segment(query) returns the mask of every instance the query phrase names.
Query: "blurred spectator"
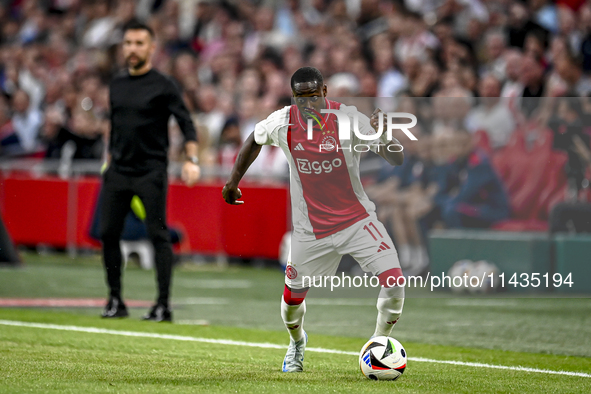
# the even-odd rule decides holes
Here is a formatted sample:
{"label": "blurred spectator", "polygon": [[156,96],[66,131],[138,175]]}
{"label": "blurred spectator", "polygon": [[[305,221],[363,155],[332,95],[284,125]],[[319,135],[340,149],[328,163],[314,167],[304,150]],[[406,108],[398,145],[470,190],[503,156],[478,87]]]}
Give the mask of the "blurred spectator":
{"label": "blurred spectator", "polygon": [[373,69],[378,79],[378,87],[377,91],[378,97],[395,97],[399,91],[405,88],[407,83],[403,74],[394,67],[393,51],[391,49],[391,43],[386,34],[380,34],[373,37],[370,41],[370,45],[373,51]]}
{"label": "blurred spectator", "polygon": [[497,79],[501,81],[505,78],[506,72],[507,58],[503,55],[506,48],[505,37],[502,31],[493,30],[488,32],[487,32],[485,40],[485,51],[486,53],[485,58],[486,60],[481,68],[480,73],[482,75],[492,73]]}
{"label": "blurred spectator", "polygon": [[223,171],[230,172],[233,166],[242,144],[242,140],[239,126],[238,119],[233,117],[226,121],[223,127],[219,138],[218,147],[218,160],[217,160]]}
{"label": "blurred spectator", "polygon": [[[505,80],[499,97],[510,98],[519,97],[523,90],[523,86],[520,80],[522,56],[521,52],[517,50],[511,50],[506,52],[505,59]],[[515,106],[509,105],[513,108]]]}
{"label": "blurred spectator", "polygon": [[525,44],[527,34],[531,32],[536,32],[546,39],[547,39],[548,31],[539,24],[531,20],[530,12],[524,3],[520,2],[511,2],[509,6],[509,12],[506,30],[508,34],[509,46],[516,47],[523,49]]}
{"label": "blurred spectator", "polygon": [[29,95],[24,90],[17,90],[12,97],[12,106],[14,113],[12,119],[12,123],[15,133],[18,137],[21,147],[24,152],[33,152],[37,147],[37,138],[41,127],[43,123],[43,116],[40,110],[30,105]]}
{"label": "blurred spectator", "polygon": [[591,79],[583,74],[582,66],[580,60],[569,51],[565,51],[560,57],[556,59],[555,67],[558,74],[566,84],[568,94],[585,97],[591,93]]}
{"label": "blurred spectator", "polygon": [[591,194],[589,191],[589,185],[591,178],[591,152],[588,141],[584,142],[580,136],[573,136],[572,141],[574,147],[574,151],[578,154],[584,168],[586,168],[585,188],[586,195],[580,192],[578,201],[570,201],[559,203],[551,211],[549,222],[550,233],[564,232],[587,233],[591,233]]}
{"label": "blurred spectator", "polygon": [[453,146],[456,158],[452,164],[445,180],[441,185],[438,197],[436,197],[435,202],[441,213],[441,217],[448,228],[484,228],[489,227],[496,222],[508,218],[510,211],[508,197],[500,180],[493,169],[487,157],[481,152],[474,149],[472,139],[466,131],[458,130],[453,133]]}
{"label": "blurred spectator", "polygon": [[[575,97],[564,97],[558,99],[555,114],[549,119],[548,126],[554,131],[554,147],[564,151],[568,154],[569,159],[566,169],[566,173],[570,180],[572,188],[577,192],[584,187],[585,173],[587,167],[586,156],[580,153],[585,150],[580,147],[589,147],[590,137],[584,132],[583,111],[581,100]],[[577,140],[578,144],[574,142]]]}
{"label": "blurred spectator", "polygon": [[46,146],[46,151],[45,158],[61,158],[61,150],[64,144],[69,140],[73,140],[75,136],[64,127],[65,119],[61,112],[57,108],[50,107],[45,112],[45,122],[41,134],[42,139]]}
{"label": "blurred spectator", "polygon": [[581,49],[582,36],[581,32],[576,28],[576,20],[574,11],[571,8],[563,6],[558,6],[559,30],[559,34],[566,38],[570,51],[577,51]]}
{"label": "blurred spectator", "polygon": [[218,94],[214,86],[212,85],[205,85],[198,89],[197,93],[197,109],[198,107],[197,117],[199,124],[206,126],[209,133],[209,139],[216,142],[221,138],[221,134],[225,121],[225,116],[222,110],[217,106]]}
{"label": "blurred spectator", "polygon": [[289,42],[289,38],[280,30],[273,30],[275,14],[273,8],[261,7],[257,11],[253,18],[253,31],[248,34],[245,39],[243,55],[247,63],[251,63],[258,56],[262,53],[265,47],[269,47],[277,50],[281,50],[285,48]]}
{"label": "blurred spectator", "polygon": [[[45,112],[45,122],[41,132],[41,140],[45,143],[46,147],[45,157],[50,159],[60,158],[62,154],[62,150],[67,143],[74,149],[73,159],[100,159],[103,151],[103,143],[101,134],[93,136],[93,132],[89,132],[87,136],[74,134],[67,128],[64,115],[57,108],[49,107]],[[85,114],[82,113],[75,115],[75,119],[83,118]],[[84,127],[77,124],[79,130],[84,129]],[[81,120],[76,120],[76,122],[81,122]]]}
{"label": "blurred spectator", "polygon": [[427,60],[431,54],[439,45],[438,38],[427,29],[421,15],[413,12],[407,12],[402,14],[401,19],[402,25],[399,38],[398,38],[394,47],[395,57],[399,64],[404,64],[410,58],[416,58],[421,62]]}
{"label": "blurred spectator", "polygon": [[10,116],[9,108],[5,100],[0,96],[0,155],[9,155],[15,153],[20,153],[20,144],[19,139],[14,130]]}
{"label": "blurred spectator", "polygon": [[432,133],[435,135],[446,132],[449,129],[456,130],[464,127],[465,118],[470,110],[473,98],[471,93],[461,87],[452,85],[453,87],[442,89],[435,94],[432,101],[433,111]]}
{"label": "blurred spectator", "polygon": [[500,82],[494,75],[489,74],[480,81],[479,88],[480,104],[471,110],[466,119],[466,126],[468,130],[473,133],[479,130],[484,130],[488,134],[492,149],[497,149],[506,145],[515,128],[515,123],[513,119],[512,114],[507,105],[507,100],[500,99]]}
{"label": "blurred spectator", "polygon": [[84,15],[89,21],[83,34],[82,39],[82,43],[85,47],[92,48],[106,48],[113,40],[114,29],[116,24],[116,20],[110,11],[111,6],[111,2],[107,0],[94,0],[89,2],[85,8],[86,14]]}
{"label": "blurred spectator", "polygon": [[525,116],[529,117],[537,107],[539,102],[538,98],[543,97],[545,89],[544,72],[542,65],[536,59],[531,56],[526,56],[522,59],[521,68],[521,76],[520,81],[523,86],[523,89],[520,95],[521,99],[521,109]]}
{"label": "blurred spectator", "polygon": [[556,6],[549,0],[530,0],[528,4],[534,17],[534,21],[546,29],[555,34],[558,30],[558,20]]}

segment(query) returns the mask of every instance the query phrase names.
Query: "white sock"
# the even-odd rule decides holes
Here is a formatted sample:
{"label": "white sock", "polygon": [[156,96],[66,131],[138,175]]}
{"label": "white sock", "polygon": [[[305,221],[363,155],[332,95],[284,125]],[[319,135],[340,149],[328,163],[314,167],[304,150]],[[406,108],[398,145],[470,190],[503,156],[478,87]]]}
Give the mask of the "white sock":
{"label": "white sock", "polygon": [[302,339],[303,335],[303,329],[304,317],[306,310],[305,299],[301,304],[297,305],[287,305],[282,296],[281,303],[281,316],[286,327],[290,335],[296,342]]}
{"label": "white sock", "polygon": [[401,315],[404,303],[404,287],[397,287],[388,288],[384,287],[380,291],[377,303],[378,314],[374,336],[389,336],[394,325]]}

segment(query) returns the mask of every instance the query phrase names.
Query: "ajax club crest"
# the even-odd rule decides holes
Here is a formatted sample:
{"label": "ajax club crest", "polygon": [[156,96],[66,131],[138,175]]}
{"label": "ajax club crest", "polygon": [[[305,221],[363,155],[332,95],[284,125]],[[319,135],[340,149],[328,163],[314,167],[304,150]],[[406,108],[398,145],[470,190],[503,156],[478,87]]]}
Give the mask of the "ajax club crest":
{"label": "ajax club crest", "polygon": [[322,140],[321,146],[321,150],[323,150],[329,152],[333,151],[336,147],[337,145],[335,138],[331,136],[325,136]]}

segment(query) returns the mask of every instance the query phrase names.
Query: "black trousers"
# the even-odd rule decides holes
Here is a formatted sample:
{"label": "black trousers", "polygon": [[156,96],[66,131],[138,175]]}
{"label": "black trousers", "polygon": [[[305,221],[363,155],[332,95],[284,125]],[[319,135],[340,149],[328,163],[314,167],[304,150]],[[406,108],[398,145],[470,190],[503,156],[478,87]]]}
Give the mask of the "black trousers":
{"label": "black trousers", "polygon": [[157,170],[141,175],[129,175],[121,173],[110,167],[103,176],[102,199],[100,225],[100,233],[103,246],[103,259],[106,272],[106,280],[112,297],[121,297],[121,279],[122,257],[119,243],[124,226],[125,218],[130,209],[131,198],[136,195],[142,200],[146,213],[145,223],[148,235],[154,247],[155,255],[156,274],[159,294],[156,302],[168,306],[172,273],[173,255],[169,232],[166,223],[166,198],[168,185],[166,170]]}

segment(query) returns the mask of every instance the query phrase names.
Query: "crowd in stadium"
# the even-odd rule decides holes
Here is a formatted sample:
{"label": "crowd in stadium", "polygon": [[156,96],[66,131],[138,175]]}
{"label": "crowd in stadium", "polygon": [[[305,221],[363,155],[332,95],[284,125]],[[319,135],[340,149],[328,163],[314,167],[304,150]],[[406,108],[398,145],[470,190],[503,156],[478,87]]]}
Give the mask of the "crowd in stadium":
{"label": "crowd in stadium", "polygon": [[[417,167],[463,155],[469,172],[442,188],[471,190],[465,194],[491,200],[491,204],[472,225],[487,227],[508,216],[529,221],[521,230],[537,226],[532,220],[547,220],[550,207],[570,192],[575,198],[587,188],[586,167],[589,156],[589,137],[584,126],[591,115],[591,17],[591,4],[582,0],[435,0],[277,0],[4,0],[0,2],[0,156],[59,158],[66,141],[75,142],[74,158],[102,159],[109,128],[108,82],[124,65],[119,51],[123,25],[133,19],[143,20],[154,28],[159,43],[153,66],[174,78],[183,89],[184,98],[198,128],[202,164],[230,169],[241,144],[258,122],[274,110],[290,103],[289,76],[303,65],[316,66],[324,75],[331,97],[393,97],[394,109],[406,108],[419,116],[419,143],[406,145],[408,166],[394,171],[396,182],[376,183],[369,192],[379,203],[399,188],[409,188],[417,176]],[[423,220],[441,189],[433,191],[423,179],[421,198],[412,195],[413,207],[408,209],[404,197],[381,213],[382,218],[405,216],[396,214],[400,209]],[[284,157],[272,147],[267,147],[249,172],[280,175],[288,171]],[[487,166],[483,173],[504,183],[498,190],[486,190],[473,179],[483,182],[482,173],[469,171],[476,166]],[[181,155],[182,136],[171,122],[171,160]],[[450,227],[466,226],[466,221],[444,209],[439,218]],[[474,156],[475,144],[488,154]],[[470,206],[463,206],[463,213],[470,216]],[[530,173],[526,183],[522,174]]]}

